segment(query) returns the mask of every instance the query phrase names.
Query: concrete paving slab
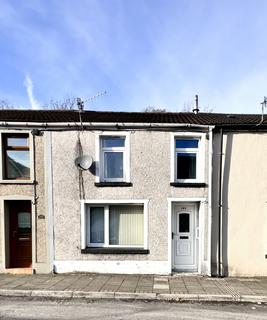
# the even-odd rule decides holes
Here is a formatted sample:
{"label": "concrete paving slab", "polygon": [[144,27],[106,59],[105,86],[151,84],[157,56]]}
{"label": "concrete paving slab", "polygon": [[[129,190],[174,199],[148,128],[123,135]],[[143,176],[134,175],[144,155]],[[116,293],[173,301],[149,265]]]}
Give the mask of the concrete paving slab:
{"label": "concrete paving slab", "polygon": [[0,275],[0,296],[42,297],[67,299],[72,298],[101,299],[142,299],[147,300],[152,299],[174,301],[215,301],[219,302],[223,301],[246,302],[267,302],[267,278],[262,278],[245,280],[234,278],[214,279],[205,277],[179,276],[145,276],[93,274],[62,274],[58,275],[26,275],[28,276],[4,275]]}

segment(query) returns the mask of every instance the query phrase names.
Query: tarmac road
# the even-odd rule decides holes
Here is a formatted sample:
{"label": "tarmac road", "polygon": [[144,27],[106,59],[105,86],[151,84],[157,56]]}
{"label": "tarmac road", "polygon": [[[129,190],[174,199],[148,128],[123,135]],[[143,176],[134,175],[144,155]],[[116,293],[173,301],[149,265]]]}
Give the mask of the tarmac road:
{"label": "tarmac road", "polygon": [[179,303],[149,302],[139,302],[135,301],[129,302],[100,300],[96,301],[76,300],[36,300],[21,298],[0,298],[0,319],[21,319],[25,320],[36,319],[62,319],[66,320],[103,319],[113,319],[120,320],[124,319],[131,320],[144,320],[151,319],[155,320],[182,319],[192,319],[205,320],[210,319],[215,320],[220,319],[234,319],[243,320],[247,319],[252,320],[267,319],[267,304],[245,304],[239,303],[235,304]]}

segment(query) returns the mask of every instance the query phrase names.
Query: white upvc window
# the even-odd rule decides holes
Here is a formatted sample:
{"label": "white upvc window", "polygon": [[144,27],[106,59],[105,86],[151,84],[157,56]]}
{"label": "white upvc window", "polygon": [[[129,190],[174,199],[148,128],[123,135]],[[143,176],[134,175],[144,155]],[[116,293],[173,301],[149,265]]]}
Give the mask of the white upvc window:
{"label": "white upvc window", "polygon": [[[173,163],[172,168],[173,168],[172,177],[173,181],[176,182],[185,183],[204,182],[204,169],[205,145],[204,134],[192,135],[185,134],[183,135],[174,135],[173,137],[172,147],[174,150],[172,159]],[[173,146],[174,142],[174,148]]]}
{"label": "white upvc window", "polygon": [[94,203],[85,204],[85,219],[81,219],[85,225],[85,239],[82,238],[83,243],[82,247],[102,247],[119,248],[117,247],[126,248],[142,248],[146,249],[147,245],[147,202],[139,203],[119,203],[113,202],[108,204]]}
{"label": "white upvc window", "polygon": [[98,163],[96,179],[97,182],[130,182],[129,140],[129,133],[119,132],[114,133],[104,133],[97,136],[96,145],[96,159]]}

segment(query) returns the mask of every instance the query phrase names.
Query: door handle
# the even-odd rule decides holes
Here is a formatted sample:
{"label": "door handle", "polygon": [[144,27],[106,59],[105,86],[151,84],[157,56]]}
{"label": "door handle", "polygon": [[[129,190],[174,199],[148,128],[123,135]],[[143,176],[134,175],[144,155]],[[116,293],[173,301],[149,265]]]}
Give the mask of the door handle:
{"label": "door handle", "polygon": [[172,239],[174,239],[174,232],[172,232]]}

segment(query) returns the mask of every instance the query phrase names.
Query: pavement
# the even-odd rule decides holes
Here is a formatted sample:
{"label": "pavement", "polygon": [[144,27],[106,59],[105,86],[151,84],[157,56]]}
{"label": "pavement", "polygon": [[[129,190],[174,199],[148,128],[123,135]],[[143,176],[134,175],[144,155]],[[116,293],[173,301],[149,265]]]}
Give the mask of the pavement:
{"label": "pavement", "polygon": [[157,301],[170,301],[183,302],[187,301],[210,302],[238,302],[267,303],[267,278],[213,278],[197,275],[187,275],[177,274],[169,276],[150,275],[84,274],[76,273],[74,274],[20,275],[0,274],[0,297],[30,297],[68,299],[107,299]]}

